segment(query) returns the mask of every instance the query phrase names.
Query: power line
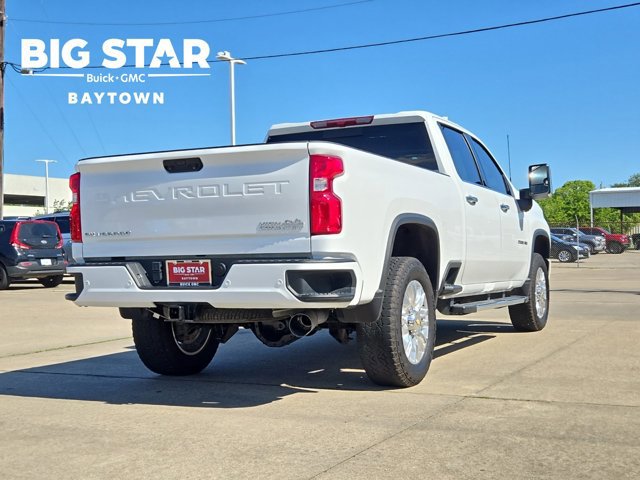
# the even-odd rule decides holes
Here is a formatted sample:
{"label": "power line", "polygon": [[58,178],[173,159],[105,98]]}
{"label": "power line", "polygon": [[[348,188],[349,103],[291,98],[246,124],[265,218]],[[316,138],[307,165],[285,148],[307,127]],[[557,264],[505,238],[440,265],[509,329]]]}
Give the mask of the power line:
{"label": "power line", "polygon": [[53,137],[48,131],[45,125],[31,107],[25,98],[17,87],[13,82],[10,77],[6,77],[11,85],[20,98],[23,105],[27,107],[27,108],[33,116],[35,121],[39,124],[46,136],[48,137],[52,144],[60,154],[61,156],[68,165],[73,166]]}
{"label": "power line", "polygon": [[249,57],[241,57],[245,60],[257,60],[327,53],[392,45],[445,38],[505,29],[549,22],[611,11],[640,6],[640,2],[637,2],[628,4],[561,15],[519,22],[454,32],[390,41],[324,49],[300,52],[295,52]]}
{"label": "power line", "polygon": [[[238,57],[244,60],[251,60],[251,61],[328,53],[401,44],[474,34],[513,28],[556,21],[595,14],[630,8],[640,6],[640,2],[633,3],[585,11],[575,12],[567,14],[524,21],[453,32],[390,41],[314,50],[307,51],[293,52],[256,56]],[[21,73],[21,65],[14,62],[6,62],[3,64],[11,66],[14,71]],[[102,69],[107,67],[100,65],[89,65],[83,68],[92,69]],[[126,64],[120,68],[135,68],[135,64]],[[208,60],[208,64],[219,63],[219,60]],[[40,72],[49,69],[50,67],[45,67],[35,71]],[[67,66],[60,66],[59,69],[67,69],[72,68]],[[161,66],[169,66],[168,62],[159,64]]]}
{"label": "power line", "polygon": [[239,21],[288,15],[339,8],[359,4],[372,2],[374,0],[358,0],[345,3],[335,4],[304,9],[286,11],[262,14],[234,17],[186,21],[157,22],[137,23],[77,22],[42,20],[23,18],[11,18],[11,21],[46,24],[69,25],[102,26],[155,26],[182,25],[226,22],[231,21]]}
{"label": "power line", "polygon": [[[70,132],[81,152],[86,156],[86,152],[75,131],[72,127],[66,116],[64,112],[59,106],[57,102],[48,85],[45,83],[45,89],[52,103]],[[43,13],[45,17],[48,17],[44,6],[41,2],[41,8]],[[47,27],[51,33],[52,33],[50,27]],[[13,33],[17,33],[12,30]]]}

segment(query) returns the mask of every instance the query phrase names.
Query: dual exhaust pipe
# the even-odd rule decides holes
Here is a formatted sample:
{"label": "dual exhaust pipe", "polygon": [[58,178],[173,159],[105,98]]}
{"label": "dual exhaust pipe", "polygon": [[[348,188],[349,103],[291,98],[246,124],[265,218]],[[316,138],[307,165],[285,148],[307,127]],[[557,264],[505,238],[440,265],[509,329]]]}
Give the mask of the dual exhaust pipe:
{"label": "dual exhaust pipe", "polygon": [[[308,310],[293,314],[286,320],[286,324],[291,334],[297,338],[301,338],[309,335],[314,332],[319,325],[326,322],[328,318],[328,311],[324,310]],[[185,305],[178,304],[174,305],[165,305],[163,311],[164,317],[167,321],[197,323],[222,323],[214,320],[211,315],[199,315],[195,305]],[[242,314],[243,311],[238,311],[238,318],[246,320]]]}

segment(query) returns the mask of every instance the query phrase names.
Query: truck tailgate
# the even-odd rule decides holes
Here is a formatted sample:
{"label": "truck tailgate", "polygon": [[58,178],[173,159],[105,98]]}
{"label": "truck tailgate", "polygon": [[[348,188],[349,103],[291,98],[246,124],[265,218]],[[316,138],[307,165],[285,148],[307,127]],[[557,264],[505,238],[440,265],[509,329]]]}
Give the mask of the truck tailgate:
{"label": "truck tailgate", "polygon": [[78,169],[81,175],[81,216],[83,235],[83,258],[214,255],[279,254],[309,254],[310,248],[308,175],[309,162],[306,142],[274,145],[258,145],[165,152],[89,159],[79,162]]}

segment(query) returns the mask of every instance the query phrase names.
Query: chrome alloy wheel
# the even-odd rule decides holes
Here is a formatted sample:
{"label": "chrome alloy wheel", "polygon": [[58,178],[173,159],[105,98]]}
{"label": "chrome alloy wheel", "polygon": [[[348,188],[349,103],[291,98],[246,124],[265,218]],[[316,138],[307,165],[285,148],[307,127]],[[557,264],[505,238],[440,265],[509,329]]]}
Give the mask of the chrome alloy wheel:
{"label": "chrome alloy wheel", "polygon": [[426,352],[429,339],[429,314],[426,294],[420,282],[416,280],[412,280],[407,286],[403,298],[401,318],[402,338],[405,354],[410,363],[415,365],[421,362]]}
{"label": "chrome alloy wheel", "polygon": [[535,304],[536,314],[539,319],[541,319],[545,316],[547,308],[548,300],[547,289],[547,285],[546,278],[544,272],[540,267],[536,272],[535,285]]}
{"label": "chrome alloy wheel", "polygon": [[571,261],[572,257],[571,253],[569,251],[565,250],[561,250],[558,254],[558,260],[561,262],[567,262]]}
{"label": "chrome alloy wheel", "polygon": [[181,323],[171,322],[173,338],[179,350],[184,354],[190,356],[196,355],[204,349],[208,343],[211,333],[211,328],[198,325],[193,325],[185,323]]}

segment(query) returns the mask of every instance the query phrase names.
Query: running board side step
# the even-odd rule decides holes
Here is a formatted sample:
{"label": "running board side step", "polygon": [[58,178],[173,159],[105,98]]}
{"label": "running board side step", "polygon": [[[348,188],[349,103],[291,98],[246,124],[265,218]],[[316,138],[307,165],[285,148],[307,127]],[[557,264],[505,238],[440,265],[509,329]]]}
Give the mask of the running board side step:
{"label": "running board side step", "polygon": [[474,313],[482,310],[499,308],[526,303],[530,300],[527,296],[510,296],[506,297],[464,303],[455,303],[450,306],[450,313],[455,315],[456,314],[460,315]]}
{"label": "running board side step", "polygon": [[459,285],[448,284],[444,284],[443,289],[442,287],[441,295],[449,295],[459,293],[463,290],[463,287]]}

